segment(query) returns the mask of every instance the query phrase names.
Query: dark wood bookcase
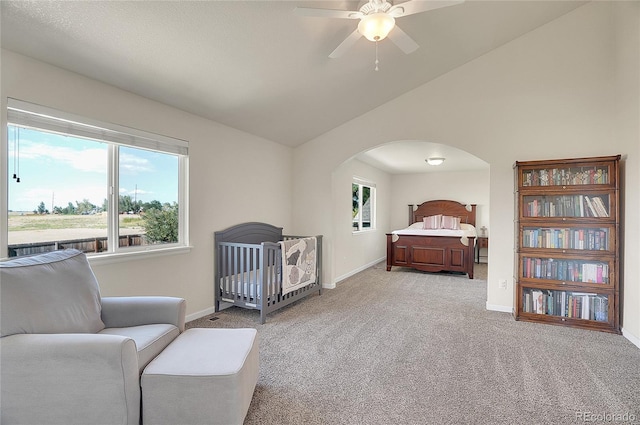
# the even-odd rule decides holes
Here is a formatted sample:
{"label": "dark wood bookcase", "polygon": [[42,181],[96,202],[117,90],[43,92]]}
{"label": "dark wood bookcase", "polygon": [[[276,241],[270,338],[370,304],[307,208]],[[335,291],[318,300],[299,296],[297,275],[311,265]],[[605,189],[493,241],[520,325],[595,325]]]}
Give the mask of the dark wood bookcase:
{"label": "dark wood bookcase", "polygon": [[516,162],[514,166],[516,183],[516,285],[513,314],[516,320],[562,325],[616,333],[620,333],[619,312],[619,254],[620,250],[619,175],[619,156]]}

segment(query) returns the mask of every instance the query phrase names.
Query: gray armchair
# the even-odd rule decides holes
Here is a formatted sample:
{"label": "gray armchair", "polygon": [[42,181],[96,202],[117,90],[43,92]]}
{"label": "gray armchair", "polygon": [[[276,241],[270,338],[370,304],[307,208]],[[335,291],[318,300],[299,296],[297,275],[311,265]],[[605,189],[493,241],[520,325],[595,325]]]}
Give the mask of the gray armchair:
{"label": "gray armchair", "polygon": [[184,299],[168,297],[100,297],[98,285],[84,254],[75,250],[65,250],[0,263],[0,340],[1,424],[140,424],[140,375],[146,365],[184,330],[186,305]]}

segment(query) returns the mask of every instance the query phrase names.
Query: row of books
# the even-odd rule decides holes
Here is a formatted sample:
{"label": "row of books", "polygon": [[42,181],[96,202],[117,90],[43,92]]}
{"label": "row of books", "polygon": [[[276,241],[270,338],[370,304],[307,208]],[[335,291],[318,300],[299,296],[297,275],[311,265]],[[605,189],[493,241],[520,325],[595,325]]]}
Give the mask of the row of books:
{"label": "row of books", "polygon": [[547,259],[537,258],[523,257],[522,262],[522,276],[526,278],[532,278],[575,282],[596,283],[600,283],[605,284],[609,283],[609,265],[606,263],[598,263],[573,260],[555,259],[551,258]]}
{"label": "row of books", "polygon": [[523,213],[525,217],[609,217],[608,206],[608,198],[605,207],[605,203],[601,197],[597,196],[590,197],[585,195],[565,195],[561,196],[536,196],[538,197],[527,196],[524,198]]}
{"label": "row of books", "polygon": [[580,185],[609,184],[608,168],[586,167],[572,167],[570,168],[556,169],[558,168],[549,169],[527,170],[523,172],[523,186],[542,186],[565,185]]}
{"label": "row of books", "polygon": [[545,228],[531,229],[525,228],[522,232],[522,246],[529,248],[573,249],[582,250],[609,250],[608,228],[589,228],[585,229],[565,228]]}
{"label": "row of books", "polygon": [[608,319],[608,297],[604,295],[548,290],[524,289],[523,294],[522,307],[524,312],[541,314],[606,322]]}

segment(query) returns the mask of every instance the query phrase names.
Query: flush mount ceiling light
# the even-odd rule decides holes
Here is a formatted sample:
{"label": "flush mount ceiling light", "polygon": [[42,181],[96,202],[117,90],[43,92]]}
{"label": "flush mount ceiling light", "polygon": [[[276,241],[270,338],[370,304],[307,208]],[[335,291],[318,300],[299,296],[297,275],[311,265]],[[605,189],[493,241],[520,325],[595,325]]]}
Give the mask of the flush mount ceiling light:
{"label": "flush mount ceiling light", "polygon": [[445,158],[441,157],[432,157],[425,160],[429,165],[436,166],[440,165],[444,162]]}

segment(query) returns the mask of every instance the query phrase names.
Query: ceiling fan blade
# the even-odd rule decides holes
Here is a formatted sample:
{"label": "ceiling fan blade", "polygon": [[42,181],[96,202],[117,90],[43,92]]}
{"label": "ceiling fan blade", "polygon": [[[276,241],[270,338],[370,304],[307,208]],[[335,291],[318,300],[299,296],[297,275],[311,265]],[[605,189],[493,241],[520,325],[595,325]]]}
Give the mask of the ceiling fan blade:
{"label": "ceiling fan blade", "polygon": [[358,11],[340,10],[328,9],[306,8],[296,7],[294,10],[295,13],[301,16],[329,18],[354,19],[359,19],[364,15]]}
{"label": "ceiling fan blade", "polygon": [[362,36],[357,29],[349,35],[329,56],[329,58],[338,58],[354,45]]}
{"label": "ceiling fan blade", "polygon": [[464,0],[408,0],[408,1],[401,3],[395,5],[389,9],[388,13],[396,18],[415,14],[432,10],[464,3]]}
{"label": "ceiling fan blade", "polygon": [[414,40],[401,29],[396,25],[393,30],[389,33],[387,37],[395,44],[405,53],[407,54],[411,53],[416,50],[419,46]]}

